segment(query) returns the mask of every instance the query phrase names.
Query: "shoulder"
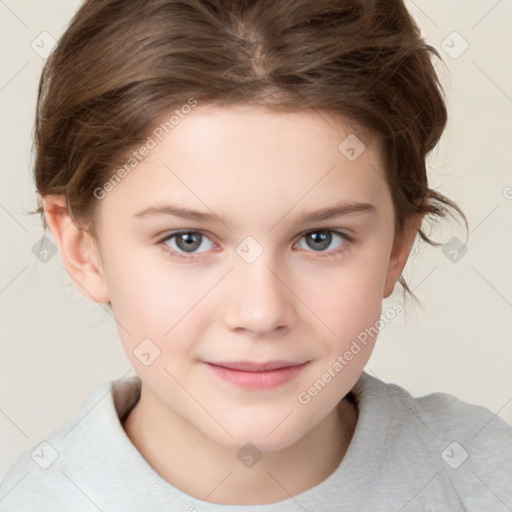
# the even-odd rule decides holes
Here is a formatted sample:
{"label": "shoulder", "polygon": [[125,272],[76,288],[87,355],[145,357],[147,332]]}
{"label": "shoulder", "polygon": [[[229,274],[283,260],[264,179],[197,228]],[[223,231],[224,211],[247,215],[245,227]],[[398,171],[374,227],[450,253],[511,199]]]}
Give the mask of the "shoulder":
{"label": "shoulder", "polygon": [[385,389],[397,409],[407,411],[407,416],[411,415],[415,418],[435,435],[444,432],[449,432],[452,437],[459,437],[463,439],[470,439],[470,444],[474,445],[478,444],[490,447],[512,449],[512,426],[506,422],[496,413],[483,406],[463,401],[450,394],[442,392],[435,392],[425,395],[416,397],[400,386],[395,384],[380,382],[379,387],[381,392]]}
{"label": "shoulder", "polygon": [[476,440],[477,436],[483,442],[498,443],[502,440],[510,440],[512,433],[512,427],[495,413],[483,406],[463,401],[450,394],[442,392],[436,392],[421,396],[414,396],[404,388],[394,383],[387,383],[364,372],[357,384],[360,393],[364,395],[365,402],[370,403],[377,401],[386,403],[387,408],[392,407],[396,414],[400,411],[403,415],[394,419],[411,427],[415,419],[426,427],[438,431],[448,430],[453,434],[459,433],[464,436],[471,434]]}
{"label": "shoulder", "polygon": [[[21,455],[10,468],[0,483],[0,511],[5,512],[15,511],[19,512],[32,511],[36,505],[38,511],[73,510],[96,510],[87,494],[87,489],[82,488],[79,482],[79,476],[92,472],[95,457],[108,454],[109,445],[114,446],[118,441],[116,437],[122,428],[118,418],[131,404],[138,388],[138,379],[131,377],[120,381],[108,381],[96,386],[78,412],[64,424]],[[101,463],[109,463],[103,459]]]}
{"label": "shoulder", "polygon": [[380,417],[386,417],[386,460],[393,465],[402,464],[404,479],[409,474],[421,474],[426,482],[431,474],[430,491],[437,487],[439,496],[452,496],[469,510],[501,510],[503,503],[512,508],[512,427],[492,411],[482,406],[465,402],[447,393],[437,392],[415,397],[399,385],[384,382],[364,373],[358,385],[363,398],[362,405],[377,412]]}

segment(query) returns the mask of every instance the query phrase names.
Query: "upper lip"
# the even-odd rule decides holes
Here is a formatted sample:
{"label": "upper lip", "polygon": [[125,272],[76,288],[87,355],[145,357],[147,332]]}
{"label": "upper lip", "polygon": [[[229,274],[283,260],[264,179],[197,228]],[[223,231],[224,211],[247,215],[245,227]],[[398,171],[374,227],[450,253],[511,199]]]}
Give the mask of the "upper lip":
{"label": "upper lip", "polygon": [[235,370],[253,372],[261,372],[268,371],[305,364],[305,362],[299,362],[285,361],[279,360],[281,361],[270,361],[261,363],[250,361],[222,362],[210,362],[209,364],[226,368]]}

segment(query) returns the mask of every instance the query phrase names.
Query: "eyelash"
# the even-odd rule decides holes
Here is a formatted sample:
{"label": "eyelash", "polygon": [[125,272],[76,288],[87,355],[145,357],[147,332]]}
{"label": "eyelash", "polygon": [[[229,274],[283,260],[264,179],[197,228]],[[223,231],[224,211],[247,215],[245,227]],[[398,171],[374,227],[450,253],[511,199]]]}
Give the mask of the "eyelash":
{"label": "eyelash", "polygon": [[[350,246],[354,243],[354,239],[344,232],[334,229],[314,229],[306,232],[302,234],[299,240],[308,235],[313,233],[317,233],[321,232],[326,233],[333,233],[340,236],[344,241],[339,248],[329,251],[306,251],[309,252],[316,252],[319,258],[333,258],[342,254],[347,251]],[[209,239],[209,237],[200,231],[192,230],[179,230],[167,234],[162,238],[158,240],[158,244],[162,246],[163,250],[168,254],[174,257],[192,262],[195,262],[199,258],[201,253],[183,253],[173,250],[165,243],[173,238],[182,234],[198,234]]]}

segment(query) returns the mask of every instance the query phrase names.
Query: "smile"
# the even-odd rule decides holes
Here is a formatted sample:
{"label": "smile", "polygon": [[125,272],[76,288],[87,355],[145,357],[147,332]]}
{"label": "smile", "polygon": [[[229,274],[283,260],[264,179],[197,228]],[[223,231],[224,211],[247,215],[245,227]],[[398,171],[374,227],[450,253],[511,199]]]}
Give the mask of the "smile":
{"label": "smile", "polygon": [[229,362],[205,363],[211,370],[216,377],[242,388],[263,390],[266,389],[272,389],[281,386],[297,377],[309,362],[302,363],[298,363],[282,361],[272,361],[264,363],[244,362]]}

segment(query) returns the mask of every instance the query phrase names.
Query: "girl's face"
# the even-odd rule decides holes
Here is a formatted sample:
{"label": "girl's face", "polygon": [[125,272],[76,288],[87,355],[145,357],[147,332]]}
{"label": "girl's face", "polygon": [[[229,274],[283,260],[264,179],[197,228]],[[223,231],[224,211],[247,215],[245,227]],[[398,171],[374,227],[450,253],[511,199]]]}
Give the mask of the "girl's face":
{"label": "girl's face", "polygon": [[[155,413],[191,426],[221,445],[237,450],[249,441],[261,450],[273,451],[293,444],[333,411],[361,374],[376,341],[370,337],[356,349],[352,342],[379,320],[383,297],[390,294],[402,268],[393,266],[394,212],[378,147],[353,138],[349,128],[312,112],[288,114],[274,113],[253,107],[224,109],[200,105],[160,141],[152,133],[147,156],[99,202],[98,235],[102,272],[125,352],[145,386]],[[226,370],[212,364],[231,366],[241,362],[264,364],[278,361],[277,366],[304,365],[294,369],[254,372]]]}

